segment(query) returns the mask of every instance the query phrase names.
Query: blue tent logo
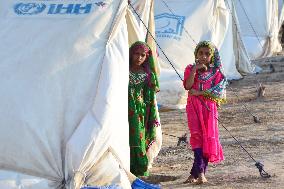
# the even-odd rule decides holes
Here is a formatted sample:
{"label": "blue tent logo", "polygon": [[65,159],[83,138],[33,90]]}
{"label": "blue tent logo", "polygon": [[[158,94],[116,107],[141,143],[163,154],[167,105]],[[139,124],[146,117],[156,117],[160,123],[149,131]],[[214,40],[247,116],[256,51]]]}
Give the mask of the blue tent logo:
{"label": "blue tent logo", "polygon": [[169,34],[181,36],[182,35],[182,31],[184,26],[185,16],[180,16],[167,13],[161,13],[163,14],[156,15],[155,18],[156,30],[156,34]]}
{"label": "blue tent logo", "polygon": [[14,8],[15,13],[19,15],[33,15],[38,14],[44,11],[46,7],[46,5],[42,3],[19,3],[15,5]]}

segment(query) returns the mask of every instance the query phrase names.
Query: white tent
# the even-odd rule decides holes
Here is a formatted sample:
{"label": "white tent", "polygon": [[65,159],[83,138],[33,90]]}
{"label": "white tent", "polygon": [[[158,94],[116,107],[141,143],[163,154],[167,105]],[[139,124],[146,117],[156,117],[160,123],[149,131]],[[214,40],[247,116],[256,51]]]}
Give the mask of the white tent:
{"label": "white tent", "polygon": [[156,34],[157,40],[167,56],[182,77],[179,78],[166,58],[160,51],[160,64],[162,68],[160,81],[161,83],[161,91],[159,94],[158,102],[162,105],[173,107],[183,107],[186,101],[186,93],[182,86],[183,72],[186,65],[194,63],[194,49],[197,43],[202,40],[211,40],[220,50],[221,58],[223,62],[225,74],[230,79],[238,79],[242,77],[239,72],[246,73],[253,73],[255,70],[255,66],[251,64],[239,32],[238,22],[232,1],[216,0],[191,0],[193,1],[181,0],[177,1],[173,0],[156,0],[155,14],[156,30]]}
{"label": "white tent", "polygon": [[240,24],[240,28],[243,41],[251,59],[255,59],[259,58],[273,55],[273,53],[281,51],[281,46],[279,42],[278,36],[281,25],[279,27],[279,22],[283,23],[282,22],[283,18],[282,13],[283,2],[276,0],[249,0],[251,1],[243,0],[236,0],[235,3],[237,14],[238,19]]}
{"label": "white tent", "polygon": [[[131,43],[135,42],[137,40],[145,41],[145,37],[147,34],[147,30],[144,24],[148,27],[149,21],[149,17],[151,9],[151,6],[153,2],[152,0],[142,0],[144,1],[138,0],[131,0],[130,12],[135,18],[134,27],[135,25],[135,33],[139,35],[137,39],[132,39],[134,40],[129,43]],[[132,8],[133,6],[134,10]],[[139,14],[139,18],[138,16]]]}
{"label": "white tent", "polygon": [[98,185],[117,184],[125,188],[131,188],[129,179],[126,175],[124,169],[129,170],[129,160],[127,107],[128,69],[128,34],[125,16],[128,3],[124,0],[109,0],[105,1],[93,0],[42,0],[38,1],[16,0],[0,1],[0,60],[0,97],[1,101],[0,112],[0,188],[7,189],[22,188],[78,188],[84,185]]}

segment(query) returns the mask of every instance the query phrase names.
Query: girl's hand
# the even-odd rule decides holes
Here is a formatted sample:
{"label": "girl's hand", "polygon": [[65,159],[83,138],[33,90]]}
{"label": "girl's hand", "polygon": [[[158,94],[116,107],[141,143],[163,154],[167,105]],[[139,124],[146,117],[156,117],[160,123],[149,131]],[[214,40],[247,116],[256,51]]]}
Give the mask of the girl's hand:
{"label": "girl's hand", "polygon": [[189,92],[190,95],[193,96],[198,96],[203,94],[203,91],[199,91],[194,89],[190,89]]}
{"label": "girl's hand", "polygon": [[207,71],[207,66],[205,64],[199,63],[196,65],[196,69],[199,70],[203,71]]}

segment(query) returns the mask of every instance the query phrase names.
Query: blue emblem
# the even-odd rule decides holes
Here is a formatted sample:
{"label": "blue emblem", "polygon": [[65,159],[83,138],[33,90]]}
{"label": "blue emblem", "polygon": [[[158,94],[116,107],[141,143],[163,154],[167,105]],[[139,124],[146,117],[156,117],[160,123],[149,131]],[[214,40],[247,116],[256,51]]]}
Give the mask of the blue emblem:
{"label": "blue emblem", "polygon": [[163,14],[156,15],[155,18],[155,22],[156,34],[170,34],[180,36],[182,35],[183,28],[184,26],[185,16],[180,16],[167,13],[161,13]]}
{"label": "blue emblem", "polygon": [[15,5],[14,8],[15,13],[19,15],[33,15],[38,14],[44,11],[46,7],[46,5],[42,3],[19,3]]}

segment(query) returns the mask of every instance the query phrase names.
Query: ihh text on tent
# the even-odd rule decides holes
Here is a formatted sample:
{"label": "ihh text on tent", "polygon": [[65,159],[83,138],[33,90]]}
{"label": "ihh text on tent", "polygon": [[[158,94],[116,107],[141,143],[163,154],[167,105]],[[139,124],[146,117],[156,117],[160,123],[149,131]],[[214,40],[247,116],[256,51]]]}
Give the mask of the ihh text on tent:
{"label": "ihh text on tent", "polygon": [[62,4],[50,4],[48,12],[48,14],[85,14],[90,13],[92,6],[92,4],[87,4],[84,6],[83,6],[80,4],[70,4],[66,5]]}
{"label": "ihh text on tent", "polygon": [[33,15],[41,15],[45,14],[50,15],[72,15],[87,14],[91,12],[93,4],[99,7],[103,7],[106,5],[103,3],[99,3],[91,4],[93,3],[85,4],[55,4],[35,3],[18,3],[14,5],[14,12],[18,15],[32,16]]}

